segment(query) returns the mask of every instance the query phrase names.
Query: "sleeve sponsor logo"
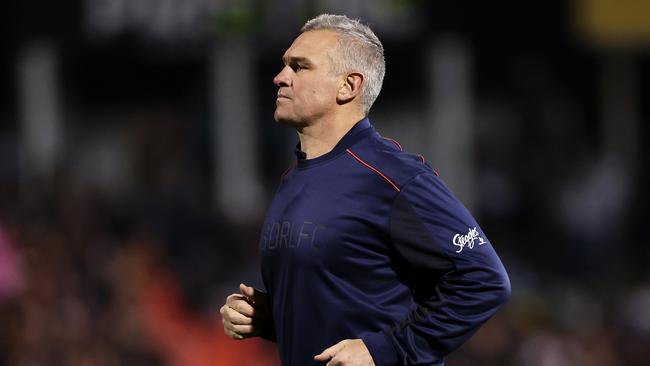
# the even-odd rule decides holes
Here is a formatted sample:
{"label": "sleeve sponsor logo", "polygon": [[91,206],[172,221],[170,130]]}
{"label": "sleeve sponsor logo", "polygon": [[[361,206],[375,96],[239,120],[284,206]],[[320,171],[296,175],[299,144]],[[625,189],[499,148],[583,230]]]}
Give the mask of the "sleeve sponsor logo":
{"label": "sleeve sponsor logo", "polygon": [[458,247],[457,253],[461,253],[464,248],[466,247],[470,249],[474,249],[475,241],[478,240],[478,244],[479,246],[487,243],[487,241],[479,235],[477,228],[477,227],[469,228],[467,235],[455,234],[452,241],[454,245]]}

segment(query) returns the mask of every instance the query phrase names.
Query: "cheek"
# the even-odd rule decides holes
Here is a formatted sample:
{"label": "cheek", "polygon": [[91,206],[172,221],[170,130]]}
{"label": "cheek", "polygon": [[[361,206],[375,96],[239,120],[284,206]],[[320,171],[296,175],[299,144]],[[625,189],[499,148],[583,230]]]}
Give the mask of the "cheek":
{"label": "cheek", "polygon": [[307,110],[313,110],[322,109],[327,103],[327,99],[323,93],[323,92],[317,89],[306,91],[302,96],[299,105],[302,109]]}
{"label": "cheek", "polygon": [[336,96],[331,87],[329,87],[326,85],[319,85],[311,88],[307,94],[313,104],[321,105],[330,103],[333,100],[335,100]]}
{"label": "cheek", "polygon": [[293,107],[295,107],[296,111],[312,111],[315,109],[320,109],[327,108],[336,102],[336,91],[328,80],[321,80],[320,82],[306,83],[310,86],[304,85],[304,88],[296,89],[294,85],[294,94],[295,98]]}

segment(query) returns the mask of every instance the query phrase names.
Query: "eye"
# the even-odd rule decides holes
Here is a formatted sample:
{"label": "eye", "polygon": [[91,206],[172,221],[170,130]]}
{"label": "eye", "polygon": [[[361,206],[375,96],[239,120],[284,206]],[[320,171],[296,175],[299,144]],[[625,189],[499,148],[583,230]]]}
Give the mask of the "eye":
{"label": "eye", "polygon": [[306,68],[302,65],[297,63],[292,63],[290,66],[294,72],[298,72],[305,69]]}

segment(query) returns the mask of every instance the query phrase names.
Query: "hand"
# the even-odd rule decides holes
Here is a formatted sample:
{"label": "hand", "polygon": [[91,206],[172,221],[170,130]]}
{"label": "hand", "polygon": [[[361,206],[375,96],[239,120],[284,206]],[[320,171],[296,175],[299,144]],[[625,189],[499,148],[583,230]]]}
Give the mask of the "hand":
{"label": "hand", "polygon": [[256,336],[260,334],[267,321],[270,312],[267,294],[256,290],[252,287],[240,283],[240,294],[234,293],[227,297],[226,302],[220,309],[225,334],[233,339],[238,340]]}
{"label": "hand", "polygon": [[329,361],[325,366],[375,366],[374,361],[362,339],[346,339],[326,349],[320,354],[315,356],[313,360],[324,362]]}

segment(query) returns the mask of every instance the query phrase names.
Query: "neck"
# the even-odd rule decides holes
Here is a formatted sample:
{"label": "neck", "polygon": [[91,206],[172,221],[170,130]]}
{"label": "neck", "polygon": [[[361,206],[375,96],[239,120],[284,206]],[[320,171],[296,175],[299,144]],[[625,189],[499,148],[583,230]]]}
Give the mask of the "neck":
{"label": "neck", "polygon": [[303,127],[297,130],[300,142],[301,151],[305,153],[307,159],[311,159],[316,158],[330,152],[343,137],[356,123],[364,117],[361,113],[345,117],[324,119]]}

